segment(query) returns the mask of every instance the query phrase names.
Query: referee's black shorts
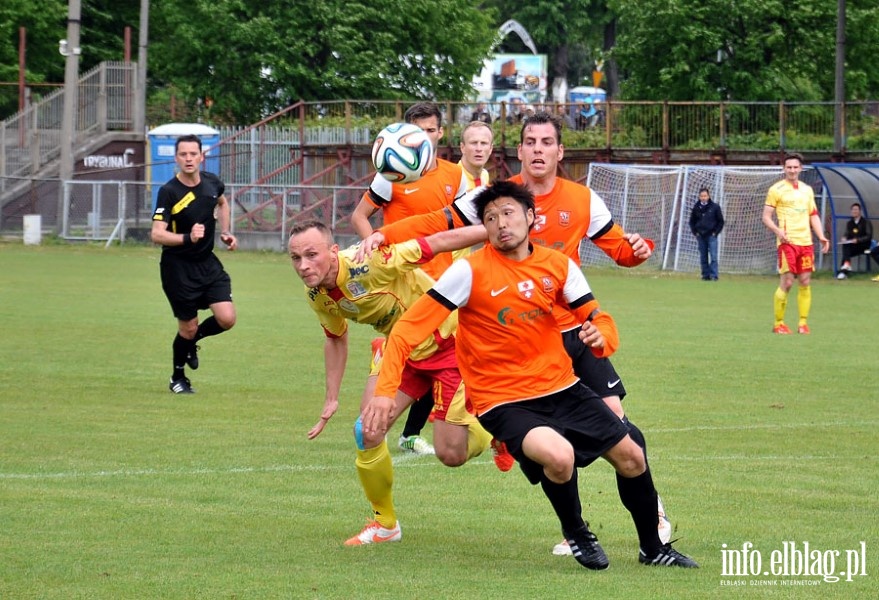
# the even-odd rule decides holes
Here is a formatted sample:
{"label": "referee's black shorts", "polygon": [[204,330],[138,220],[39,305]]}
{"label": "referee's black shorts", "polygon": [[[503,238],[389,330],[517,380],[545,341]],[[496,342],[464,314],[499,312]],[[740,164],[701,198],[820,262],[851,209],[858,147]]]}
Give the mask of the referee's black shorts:
{"label": "referee's black shorts", "polygon": [[584,385],[578,383],[573,386],[557,393],[535,399],[509,403],[496,406],[478,417],[483,427],[497,439],[505,443],[509,452],[515,457],[524,473],[533,485],[539,482],[543,472],[543,467],[525,456],[522,450],[522,442],[527,433],[539,426],[550,427],[568,440],[574,448],[576,467],[586,467],[622,440],[628,434],[628,428],[613,412],[604,401]]}
{"label": "referee's black shorts", "polygon": [[580,378],[581,382],[590,388],[598,395],[603,398],[609,396],[617,396],[621,399],[625,397],[626,391],[620,377],[608,358],[597,358],[591,351],[579,338],[579,327],[562,333],[563,340],[565,348],[572,360],[575,374]]}
{"label": "referee's black shorts", "polygon": [[212,253],[203,260],[192,262],[169,256],[162,255],[160,266],[162,286],[170,304],[174,315],[179,320],[188,321],[197,317],[198,310],[206,309],[212,304],[220,302],[232,302],[231,280],[219,259]]}

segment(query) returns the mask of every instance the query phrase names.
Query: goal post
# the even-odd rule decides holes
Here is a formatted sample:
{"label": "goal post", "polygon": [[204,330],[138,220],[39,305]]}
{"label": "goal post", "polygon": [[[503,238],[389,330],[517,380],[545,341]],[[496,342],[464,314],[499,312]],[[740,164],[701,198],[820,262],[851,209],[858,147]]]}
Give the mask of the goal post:
{"label": "goal post", "polygon": [[[717,166],[695,165],[661,166],[627,165],[591,163],[586,184],[605,201],[614,218],[626,231],[637,232],[654,240],[656,244],[654,255],[645,265],[656,269],[699,273],[700,261],[697,243],[689,228],[689,218],[700,189],[707,188],[712,198],[722,208],[725,225],[718,242],[718,260],[720,272],[734,274],[772,274],[776,272],[776,240],[762,223],[763,209],[768,188],[784,176],[781,167]],[[800,180],[816,189],[816,202],[820,212],[824,212],[822,187],[813,168],[805,167]],[[581,259],[584,265],[609,264],[609,259],[591,244],[582,244]],[[820,269],[823,261],[819,252],[816,257]]]}

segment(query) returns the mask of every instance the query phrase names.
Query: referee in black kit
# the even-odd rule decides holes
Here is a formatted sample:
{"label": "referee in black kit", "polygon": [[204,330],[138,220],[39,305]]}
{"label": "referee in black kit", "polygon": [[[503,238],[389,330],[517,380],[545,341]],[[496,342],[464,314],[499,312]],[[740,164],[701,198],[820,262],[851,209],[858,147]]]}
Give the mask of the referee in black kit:
{"label": "referee in black kit", "polygon": [[[216,175],[200,170],[204,157],[200,138],[195,135],[183,135],[175,141],[175,159],[179,173],[159,189],[150,240],[163,246],[160,267],[162,285],[178,324],[178,332],[173,342],[173,371],[168,388],[174,393],[195,393],[184,371],[186,364],[193,370],[198,368],[197,344],[202,338],[219,334],[231,329],[236,321],[236,312],[232,301],[231,280],[220,261],[213,253],[216,222],[220,224],[220,239],[230,251],[237,249],[237,239],[230,232],[230,206],[224,194],[224,184]],[[209,308],[213,314],[199,325],[198,310]]]}

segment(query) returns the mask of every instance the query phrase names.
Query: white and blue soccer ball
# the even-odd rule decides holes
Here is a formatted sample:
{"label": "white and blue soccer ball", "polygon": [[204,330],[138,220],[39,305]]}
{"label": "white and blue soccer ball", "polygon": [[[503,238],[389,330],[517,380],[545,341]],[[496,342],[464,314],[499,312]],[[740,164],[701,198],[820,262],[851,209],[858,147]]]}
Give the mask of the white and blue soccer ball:
{"label": "white and blue soccer ball", "polygon": [[430,168],[434,159],[434,150],[430,139],[420,127],[409,123],[394,123],[384,128],[378,135],[375,140],[372,151],[372,158],[375,170],[391,183],[409,183],[419,180]]}

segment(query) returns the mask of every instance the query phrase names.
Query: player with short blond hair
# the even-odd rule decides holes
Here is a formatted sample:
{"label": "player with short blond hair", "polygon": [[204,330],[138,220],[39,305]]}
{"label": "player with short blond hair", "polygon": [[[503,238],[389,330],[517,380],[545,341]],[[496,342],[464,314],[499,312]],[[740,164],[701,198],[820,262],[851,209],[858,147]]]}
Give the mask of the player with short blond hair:
{"label": "player with short blond hair", "polygon": [[[292,230],[288,248],[294,270],[304,283],[307,301],[325,332],[324,352],[326,376],[325,400],[320,420],[307,434],[312,440],[321,433],[338,408],[341,383],[347,361],[349,321],[372,326],[379,333],[387,336],[401,317],[435,282],[419,268],[437,253],[473,245],[482,233],[468,228],[384,247],[365,260],[354,260],[355,247],[340,250],[328,228],[320,222],[312,221],[295,226]],[[458,466],[489,448],[491,437],[466,410],[463,384],[456,363],[454,335],[457,323],[456,315],[449,315],[410,349],[401,382],[395,395],[393,421],[416,399],[429,393],[433,401],[436,456],[447,466]],[[354,430],[357,449],[356,468],[365,493],[372,506],[373,518],[359,534],[347,540],[346,546],[399,541],[402,535],[392,495],[393,467],[384,436],[376,436],[362,430],[359,418]],[[364,401],[369,398],[382,363],[381,359],[371,370],[364,393]]]}

